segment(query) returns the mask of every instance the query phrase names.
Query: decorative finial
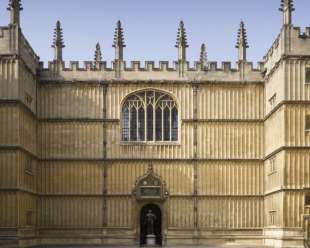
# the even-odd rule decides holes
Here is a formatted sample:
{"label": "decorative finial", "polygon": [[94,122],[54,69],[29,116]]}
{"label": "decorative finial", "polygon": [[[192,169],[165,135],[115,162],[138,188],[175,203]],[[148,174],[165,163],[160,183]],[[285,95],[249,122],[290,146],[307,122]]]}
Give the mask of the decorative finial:
{"label": "decorative finial", "polygon": [[115,28],[114,41],[113,46],[115,49],[115,60],[123,60],[123,48],[126,47],[124,40],[124,35],[123,30],[120,19],[117,23],[117,27]]}
{"label": "decorative finial", "polygon": [[95,63],[97,64],[101,62],[102,62],[102,55],[101,48],[99,42],[96,44],[96,47],[94,59]]}
{"label": "decorative finial", "polygon": [[201,46],[200,57],[200,61],[201,67],[203,70],[207,68],[207,55],[206,46],[204,42]]}
{"label": "decorative finial", "polygon": [[152,162],[149,162],[148,167],[148,173],[153,173],[153,166]]}
{"label": "decorative finial", "polygon": [[7,10],[10,11],[10,24],[13,25],[20,25],[20,11],[23,10],[21,0],[9,0],[9,2]]}
{"label": "decorative finial", "polygon": [[175,47],[178,48],[178,60],[181,61],[185,61],[186,59],[186,48],[188,47],[186,31],[185,29],[183,20],[181,20],[179,26],[177,34],[177,39]]}
{"label": "decorative finial", "polygon": [[292,23],[292,12],[295,10],[293,0],[281,0],[281,2],[279,10],[282,12],[283,12],[283,25],[291,25]]}
{"label": "decorative finial", "polygon": [[239,30],[238,31],[238,35],[237,39],[236,48],[238,48],[238,60],[241,61],[246,61],[246,49],[249,48],[247,40],[247,36],[245,26],[243,21],[241,21]]}
{"label": "decorative finial", "polygon": [[56,26],[56,28],[54,30],[54,37],[52,46],[55,50],[55,55],[54,60],[57,61],[61,61],[63,60],[62,55],[62,48],[64,48],[65,47],[63,39],[63,32],[62,30],[60,21],[57,21]]}

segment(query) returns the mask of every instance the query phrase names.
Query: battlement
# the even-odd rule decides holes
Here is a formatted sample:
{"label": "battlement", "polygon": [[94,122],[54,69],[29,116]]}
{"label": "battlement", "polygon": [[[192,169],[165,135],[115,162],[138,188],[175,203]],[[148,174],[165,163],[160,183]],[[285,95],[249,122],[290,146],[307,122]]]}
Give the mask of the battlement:
{"label": "battlement", "polygon": [[310,37],[310,27],[305,27],[303,31],[301,27],[294,27],[294,30],[297,34],[298,32],[298,37],[302,39],[309,39]]}
{"label": "battlement", "polygon": [[272,71],[277,62],[284,56],[310,56],[310,27],[306,27],[303,31],[300,27],[296,27],[292,26],[283,26],[281,32],[275,40],[265,56],[263,57],[265,70],[267,74]]}
{"label": "battlement", "polygon": [[232,67],[231,62],[222,62],[219,68],[217,62],[208,62],[204,68],[200,62],[196,61],[192,67],[189,62],[177,62],[169,63],[169,61],[160,61],[156,64],[155,61],[145,61],[144,63],[140,61],[132,61],[127,64],[125,61],[113,61],[109,67],[106,61],[98,62],[86,61],[82,63],[75,61],[71,61],[67,67],[64,62],[56,61],[50,61],[46,69],[43,62],[40,63],[38,72],[39,76],[42,81],[49,80],[85,80],[109,80],[114,79],[139,80],[182,80],[186,79],[193,80],[206,80],[229,81],[261,81],[262,79],[261,73],[263,69],[263,63],[259,63],[257,68],[253,68],[253,63],[249,62],[240,62],[236,64],[236,67]]}
{"label": "battlement", "polygon": [[[58,70],[65,71],[98,71],[111,72],[117,70],[117,65],[115,61],[111,62],[111,66],[109,67],[106,61],[99,62],[87,61],[82,62],[78,61],[70,61],[68,67],[66,67],[65,62],[58,63],[55,61],[48,61],[48,67],[44,67],[44,62],[39,62],[39,71],[49,71],[54,72]],[[121,69],[128,72],[132,71],[145,72],[151,71],[158,72],[176,72],[181,66],[180,62],[174,61],[172,64],[168,61],[159,61],[157,67],[155,61],[144,61],[144,66],[142,61],[130,61],[128,66],[127,62],[122,60],[121,65]],[[214,61],[209,61],[204,69],[199,61],[195,61],[193,67],[191,67],[189,62],[184,62],[184,71],[213,71],[234,72],[238,72],[240,68],[239,63],[236,64],[236,67],[232,67],[232,63],[227,61],[221,62],[221,66],[218,68],[218,62]],[[258,62],[256,69],[252,62],[245,62],[244,64],[248,70],[253,72],[262,71],[263,67],[263,62]]]}
{"label": "battlement", "polygon": [[18,55],[25,63],[30,70],[35,74],[36,72],[37,66],[39,62],[39,58],[36,54],[31,46],[25,37],[22,33],[20,28],[16,26],[10,25],[6,27],[0,27],[0,55]]}

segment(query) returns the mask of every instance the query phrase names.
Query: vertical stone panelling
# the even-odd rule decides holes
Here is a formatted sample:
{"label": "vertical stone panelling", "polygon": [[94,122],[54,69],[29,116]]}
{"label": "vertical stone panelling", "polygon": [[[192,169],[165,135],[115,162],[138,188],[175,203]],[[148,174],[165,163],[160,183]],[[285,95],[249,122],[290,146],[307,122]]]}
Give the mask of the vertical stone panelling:
{"label": "vertical stone panelling", "polygon": [[264,187],[263,176],[263,164],[259,162],[241,161],[237,162],[218,161],[214,162],[200,162],[198,165],[198,194],[201,195],[262,195]]}
{"label": "vertical stone panelling", "polygon": [[186,195],[193,194],[193,185],[194,175],[192,163],[190,161],[186,162],[166,161],[164,162],[154,162],[154,172],[156,173],[165,181],[170,194],[173,195],[175,194],[180,195],[184,194]]}
{"label": "vertical stone panelling", "polygon": [[131,194],[134,188],[136,180],[147,172],[147,162],[139,161],[117,161],[113,162],[107,162],[106,167],[107,165],[107,190],[108,194]]}
{"label": "vertical stone panelling", "polygon": [[264,116],[264,89],[263,85],[238,84],[234,86],[230,84],[221,84],[217,85],[201,85],[199,89],[198,98],[198,119],[262,119]]}
{"label": "vertical stone panelling", "polygon": [[0,99],[17,99],[18,97],[18,73],[16,60],[12,59],[13,60],[7,59],[2,59],[1,57],[0,62]]}
{"label": "vertical stone panelling", "polygon": [[[269,114],[278,104],[284,100],[285,100],[285,74],[284,72],[285,66],[283,61],[282,63],[280,63],[278,68],[270,74],[268,80],[266,80],[265,85],[265,106],[266,114]],[[271,101],[272,97],[275,100]]]}
{"label": "vertical stone panelling", "polygon": [[170,197],[168,204],[168,228],[182,228],[189,229],[194,228],[194,208],[193,201],[191,198],[179,197]]}
{"label": "vertical stone panelling", "polygon": [[128,228],[132,228],[133,226],[133,221],[132,202],[132,198],[130,197],[111,197],[107,198],[107,214],[108,218],[107,222],[107,226],[110,227]]}
{"label": "vertical stone panelling", "polygon": [[98,158],[102,158],[103,152],[103,128],[102,124],[98,123],[88,122],[43,122],[39,124],[38,136],[38,140],[40,152],[42,158],[89,158],[93,159]]}
{"label": "vertical stone panelling", "polygon": [[306,131],[306,116],[310,116],[310,105],[308,104],[299,104],[297,105],[287,105],[285,111],[285,124],[286,145],[291,146],[310,146],[310,131]]}
{"label": "vertical stone panelling", "polygon": [[0,145],[18,145],[19,143],[19,132],[20,134],[19,125],[19,109],[17,105],[7,104],[1,104],[0,107]]}
{"label": "vertical stone panelling", "polygon": [[265,205],[265,215],[264,213],[265,222],[264,226],[267,227],[283,227],[284,223],[283,220],[283,215],[284,193],[282,192],[276,192],[278,193],[273,193],[265,196],[264,207]]}
{"label": "vertical stone panelling", "polygon": [[41,197],[39,201],[39,206],[41,210],[39,218],[39,226],[42,228],[46,227],[51,228],[96,228],[101,227],[102,223],[102,218],[103,214],[102,209],[102,201],[100,197],[71,197]]}
{"label": "vertical stone panelling", "polygon": [[[18,195],[18,213],[19,217],[18,218],[19,222],[19,226],[35,226],[36,224],[37,204],[37,199],[35,195],[21,192],[19,192]],[[31,216],[27,216],[30,212],[31,212]]]}
{"label": "vertical stone panelling", "polygon": [[12,188],[17,187],[17,183],[18,157],[18,152],[13,150],[0,150],[0,189],[3,188]]}
{"label": "vertical stone panelling", "polygon": [[164,91],[172,95],[177,101],[181,116],[179,116],[183,119],[193,119],[192,109],[188,106],[192,106],[193,102],[192,95],[192,89],[190,85],[185,84],[159,84],[161,85],[153,84],[154,85],[140,83],[138,84],[129,84],[124,87],[124,85],[114,83],[116,84],[110,84],[107,90],[107,119],[120,119],[121,104],[124,98],[129,94],[139,90],[147,89],[151,89],[155,90]]}
{"label": "vertical stone panelling", "polygon": [[[284,183],[285,174],[284,169],[284,152],[280,152],[275,155],[264,161],[264,172],[266,180],[265,181],[265,192],[270,192],[276,190],[278,190]],[[273,163],[273,165],[270,164]]]}
{"label": "vertical stone panelling", "polygon": [[286,84],[286,90],[287,100],[300,101],[309,101],[310,99],[310,84],[306,84],[305,79],[306,70],[306,66],[309,67],[309,61],[301,60],[290,60],[286,62],[286,75],[287,79]]}
{"label": "vertical stone panelling", "polygon": [[305,196],[303,191],[289,191],[284,193],[284,213],[283,211],[284,217],[284,223],[285,227],[303,227],[303,215],[305,211]]}
{"label": "vertical stone panelling", "polygon": [[299,189],[310,188],[310,154],[309,150],[289,150],[285,152],[285,173],[284,171],[285,184],[287,187],[292,188]]}
{"label": "vertical stone panelling", "polygon": [[259,197],[206,197],[202,198],[199,198],[198,205],[198,216],[199,221],[198,224],[200,228],[223,228],[228,229],[255,228],[259,228],[263,227],[263,198]]}
{"label": "vertical stone panelling", "polygon": [[98,85],[84,84],[75,83],[77,84],[46,84],[48,85],[41,84],[38,90],[39,98],[39,103],[38,110],[40,118],[93,118],[98,119],[103,118],[103,94],[102,87]]}
{"label": "vertical stone panelling", "polygon": [[266,120],[264,124],[265,130],[265,154],[266,156],[273,152],[277,149],[285,145],[285,133],[284,112],[284,107],[282,106],[277,112],[273,114]]}
{"label": "vertical stone panelling", "polygon": [[19,169],[17,174],[19,183],[18,183],[20,188],[33,192],[37,192],[37,162],[35,158],[31,156],[27,153],[21,152],[19,152]]}
{"label": "vertical stone panelling", "polygon": [[17,197],[15,192],[1,192],[0,190],[0,227],[5,228],[12,227],[16,227],[17,225],[17,219],[18,221],[17,214],[18,210],[17,209]]}
{"label": "vertical stone panelling", "polygon": [[21,146],[32,153],[32,154],[36,154],[36,149],[37,129],[37,125],[35,117],[28,111],[25,110],[20,107],[19,118],[19,122],[20,142]]}
{"label": "vertical stone panelling", "polygon": [[262,158],[264,145],[263,142],[263,124],[257,123],[222,123],[224,122],[209,123],[201,122],[198,126],[198,158],[204,158],[247,159],[258,159]]}
{"label": "vertical stone panelling", "polygon": [[193,127],[191,123],[184,122],[180,127],[182,129],[178,131],[182,132],[181,133],[179,143],[155,144],[147,143],[149,144],[130,142],[122,143],[120,135],[120,127],[118,123],[113,122],[107,124],[107,158],[138,159],[142,158],[155,159],[168,159],[193,158]]}
{"label": "vertical stone panelling", "polygon": [[24,63],[21,61],[19,61],[19,99],[34,113],[36,113],[37,92],[36,79],[34,75],[26,68]]}
{"label": "vertical stone panelling", "polygon": [[103,183],[102,172],[103,168],[100,162],[66,161],[47,161],[45,162],[41,162],[38,171],[38,188],[39,192],[46,194],[102,194]]}
{"label": "vertical stone panelling", "polygon": [[19,145],[32,153],[36,154],[36,124],[35,117],[22,107],[17,104],[0,104],[0,145]]}
{"label": "vertical stone panelling", "polygon": [[[118,161],[108,163],[108,170],[107,185],[109,194],[131,194],[134,188],[136,180],[147,173],[148,161]],[[193,193],[193,169],[190,162],[162,161],[153,161],[152,164],[153,164],[154,172],[161,177],[163,181],[165,181],[170,194],[173,195],[177,194],[180,195],[184,194],[187,195]]]}

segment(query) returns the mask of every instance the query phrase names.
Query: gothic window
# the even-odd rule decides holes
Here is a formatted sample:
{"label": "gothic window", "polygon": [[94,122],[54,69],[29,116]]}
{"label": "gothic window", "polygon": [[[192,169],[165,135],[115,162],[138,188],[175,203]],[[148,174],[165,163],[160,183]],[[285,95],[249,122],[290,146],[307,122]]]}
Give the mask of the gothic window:
{"label": "gothic window", "polygon": [[310,194],[308,195],[306,195],[305,198],[305,204],[306,206],[310,206]]}
{"label": "gothic window", "polygon": [[171,141],[178,141],[178,111],[176,103],[170,95],[154,90],[147,90],[145,91],[140,91],[132,94],[127,97],[122,107],[122,141],[144,142],[148,141],[152,142]]}

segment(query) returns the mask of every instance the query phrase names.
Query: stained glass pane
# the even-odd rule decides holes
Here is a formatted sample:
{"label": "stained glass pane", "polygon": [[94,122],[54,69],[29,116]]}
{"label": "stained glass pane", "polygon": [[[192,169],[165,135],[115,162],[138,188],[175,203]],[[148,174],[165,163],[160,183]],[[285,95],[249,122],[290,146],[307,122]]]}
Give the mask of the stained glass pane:
{"label": "stained glass pane", "polygon": [[156,124],[155,122],[156,128],[156,141],[162,141],[162,112],[160,108],[157,108],[156,111]]}
{"label": "stained glass pane", "polygon": [[170,112],[169,108],[165,108],[164,111],[164,141],[169,141],[170,139]]}
{"label": "stained glass pane", "polygon": [[137,112],[135,108],[132,108],[130,114],[131,115],[130,122],[130,140],[133,141],[137,141]]}
{"label": "stained glass pane", "polygon": [[147,139],[148,141],[152,141],[153,139],[153,108],[150,104],[147,108]]}
{"label": "stained glass pane", "polygon": [[[178,137],[178,111],[173,100],[169,95],[156,91],[148,90],[132,94],[124,104],[122,115],[122,141],[177,141]],[[154,108],[156,108],[155,113],[155,117],[154,114]]]}
{"label": "stained glass pane", "polygon": [[310,68],[306,68],[306,83],[310,83]]}
{"label": "stained glass pane", "polygon": [[138,140],[140,141],[144,141],[145,139],[145,115],[144,108],[141,107],[139,110],[138,117],[139,118],[138,125],[139,125],[138,128],[138,133],[139,135]]}
{"label": "stained glass pane", "polygon": [[122,140],[124,141],[128,141],[129,139],[129,111],[127,107],[125,108],[124,109],[122,115],[122,122],[123,120],[122,127]]}
{"label": "stained glass pane", "polygon": [[172,111],[172,122],[171,139],[173,141],[177,141],[178,139],[178,113],[176,108],[173,108]]}

